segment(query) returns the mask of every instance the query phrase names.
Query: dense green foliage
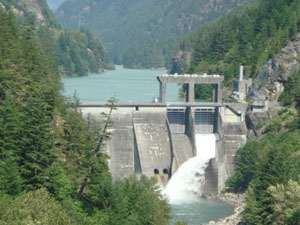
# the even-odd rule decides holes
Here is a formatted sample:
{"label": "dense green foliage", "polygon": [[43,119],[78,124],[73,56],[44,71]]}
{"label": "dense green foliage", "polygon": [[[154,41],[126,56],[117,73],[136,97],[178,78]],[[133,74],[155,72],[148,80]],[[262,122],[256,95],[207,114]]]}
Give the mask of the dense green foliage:
{"label": "dense green foliage", "polygon": [[[276,134],[272,133],[264,137],[261,142],[249,142],[246,146],[239,150],[235,160],[237,169],[235,175],[227,181],[227,185],[237,191],[241,191],[247,189],[246,207],[243,213],[243,220],[245,224],[251,224],[255,225],[264,224],[287,224],[285,223],[279,223],[276,217],[278,213],[276,204],[283,204],[274,197],[270,191],[273,186],[280,185],[285,188],[287,188],[290,181],[299,182],[300,150],[300,139],[299,130],[296,131],[280,134]],[[286,206],[288,213],[295,209],[291,202],[291,204]],[[293,193],[299,197],[300,197],[300,193]],[[288,215],[280,215],[284,217]]]}
{"label": "dense green foliage", "polygon": [[300,72],[296,72],[290,76],[287,81],[285,85],[285,90],[281,95],[279,99],[284,106],[289,106],[293,104],[298,108],[300,108]]}
{"label": "dense green foliage", "polygon": [[[295,132],[292,132],[280,135],[268,136],[269,142],[266,148],[259,149],[260,153],[256,164],[257,168],[256,173],[248,189],[248,194],[246,200],[247,204],[243,214],[243,220],[247,222],[247,224],[285,224],[277,222],[276,217],[277,212],[274,210],[276,203],[280,203],[272,196],[269,190],[272,186],[280,184],[280,185],[287,186],[289,181],[292,180],[299,182],[299,169],[300,161],[299,154],[300,138],[299,131]],[[292,206],[290,210],[294,209]]]}
{"label": "dense green foliage", "polygon": [[296,110],[283,108],[271,121],[265,128],[266,135],[259,141],[248,142],[244,147],[238,150],[235,160],[236,172],[231,178],[227,180],[227,189],[233,191],[246,191],[246,206],[243,215],[243,224],[256,225],[268,224],[285,225],[299,224],[300,212],[299,204],[300,192],[300,142],[299,101],[300,91],[298,87],[300,74],[295,72],[289,79],[285,85],[285,89],[280,98],[284,105],[296,106]]}
{"label": "dense green foliage", "polygon": [[180,50],[186,50],[193,49],[193,56],[191,65],[187,72],[196,73],[221,74],[225,76],[226,83],[232,85],[232,80],[238,76],[239,63],[245,65],[246,76],[254,77],[262,64],[275,55],[280,49],[286,45],[288,41],[293,39],[300,30],[300,0],[258,0],[249,2],[206,26],[193,33],[180,44]]}
{"label": "dense green foliage", "polygon": [[1,211],[0,224],[7,225],[28,225],[32,224],[55,225],[74,225],[61,205],[50,196],[46,189],[40,189],[33,192],[29,192],[21,196],[17,197],[14,201],[2,202],[0,204],[5,203],[5,207]]}
{"label": "dense green foliage", "polygon": [[268,142],[264,140],[265,141],[259,142],[248,142],[243,148],[239,149],[239,150],[236,155],[234,160],[236,169],[235,170],[235,174],[226,181],[226,185],[229,190],[233,190],[235,192],[245,191],[247,188],[250,182],[254,177],[257,171],[257,168],[254,162],[256,161],[258,154],[257,150],[263,148]]}
{"label": "dense green foliage", "polygon": [[[195,84],[195,100],[198,101],[206,101],[210,102],[213,101],[213,87],[212,85],[200,84]],[[182,87],[179,91],[180,96],[183,97],[187,97],[185,96],[187,88],[187,86],[186,85],[182,85]]]}
{"label": "dense green foliage", "polygon": [[54,58],[54,63],[57,69],[61,75],[66,76],[82,76],[87,75],[91,73],[101,73],[105,69],[113,69],[114,67],[108,58],[99,39],[92,33],[90,31],[82,29],[77,31],[50,29],[46,27],[40,27],[38,31],[39,36],[44,48],[49,49],[49,55]]}
{"label": "dense green foliage", "polygon": [[81,29],[78,31],[70,31],[65,29],[61,29],[60,25],[57,22],[53,14],[49,9],[45,0],[39,0],[36,2],[31,4],[24,0],[14,1],[0,0],[4,6],[6,10],[14,12],[17,16],[18,23],[26,26],[30,24],[34,25],[37,29],[39,40],[43,48],[45,48],[48,56],[54,59],[54,64],[61,76],[83,76],[92,73],[99,73],[106,69],[113,69],[113,65],[108,58],[99,39],[93,34],[87,30]]}
{"label": "dense green foliage", "polygon": [[61,24],[65,27],[73,29],[77,29],[81,26],[88,28],[97,34],[103,42],[109,54],[116,64],[123,64],[127,67],[146,67],[146,68],[167,66],[170,60],[170,56],[176,41],[205,22],[213,19],[242,3],[247,0],[223,0],[219,1],[209,0],[150,0],[142,0],[138,1],[126,0],[117,0],[113,1],[109,0],[96,1],[66,0],[57,11],[56,14]]}
{"label": "dense green foliage", "polygon": [[55,225],[59,224],[70,225],[109,225],[114,224],[145,225],[150,224],[167,225],[170,217],[170,209],[166,199],[161,195],[154,180],[143,177],[138,179],[134,176],[118,182],[113,181],[107,164],[108,156],[101,151],[103,141],[108,135],[104,130],[101,134],[99,129],[100,125],[92,121],[85,122],[75,103],[66,103],[60,95],[61,86],[58,75],[52,62],[41,48],[33,26],[18,27],[12,14],[8,14],[0,9],[0,224],[22,224],[27,225],[36,224]]}

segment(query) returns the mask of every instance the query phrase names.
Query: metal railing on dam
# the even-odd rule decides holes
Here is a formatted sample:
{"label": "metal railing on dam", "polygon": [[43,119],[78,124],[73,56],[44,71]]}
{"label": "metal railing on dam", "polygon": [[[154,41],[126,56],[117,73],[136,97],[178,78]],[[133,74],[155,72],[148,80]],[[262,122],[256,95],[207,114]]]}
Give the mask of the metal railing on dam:
{"label": "metal railing on dam", "polygon": [[99,102],[83,102],[79,104],[80,109],[81,108],[86,108],[113,107],[118,108],[118,107],[122,108],[131,107],[136,109],[137,110],[140,108],[178,108],[182,107],[189,108],[187,107],[196,108],[218,108],[223,107],[227,108],[231,111],[238,116],[241,116],[243,109],[242,111],[238,110],[234,107],[236,104],[227,103],[207,102],[197,102],[193,103],[183,102],[173,102],[169,103],[155,102],[147,102],[143,103],[139,102],[117,103]]}
{"label": "metal railing on dam", "polygon": [[112,107],[110,106],[117,107],[167,107],[165,108],[170,107],[225,107],[226,105],[227,104],[212,102],[206,102],[186,103],[182,102],[172,103],[164,103],[158,102],[152,103],[154,102],[146,103],[136,103],[132,102],[126,103],[116,103],[98,102],[83,102],[79,104],[79,107],[85,108],[85,107],[89,108],[89,107],[93,108],[94,107]]}
{"label": "metal railing on dam", "polygon": [[[192,103],[184,102],[174,102],[170,103],[154,102],[143,102],[145,103],[137,102],[118,103],[96,102],[83,102],[85,103],[80,103],[79,107],[84,108],[108,108],[112,107],[116,109],[121,108],[131,108],[135,111],[143,110],[147,110],[147,107],[151,111],[155,110],[155,108],[160,109],[165,108],[168,120],[169,120],[171,132],[174,134],[182,134],[187,133],[187,129],[191,129],[192,125],[195,133],[200,134],[217,133],[219,132],[218,125],[218,109],[223,107],[228,109],[232,112],[238,116],[241,116],[241,111],[236,109],[233,104],[228,103],[206,102],[196,102]],[[193,120],[189,117],[189,113],[192,113]],[[194,120],[192,124],[188,121]]]}

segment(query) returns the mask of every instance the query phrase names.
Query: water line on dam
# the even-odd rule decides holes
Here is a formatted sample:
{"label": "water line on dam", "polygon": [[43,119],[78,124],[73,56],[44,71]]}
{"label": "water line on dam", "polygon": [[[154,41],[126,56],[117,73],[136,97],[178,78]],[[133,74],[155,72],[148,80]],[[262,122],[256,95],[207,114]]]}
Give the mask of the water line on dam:
{"label": "water line on dam", "polygon": [[197,154],[195,157],[191,158],[180,166],[180,167],[172,177],[168,184],[163,193],[167,195],[169,199],[171,204],[178,204],[188,202],[192,202],[198,199],[201,194],[200,187],[204,180],[204,173],[210,159],[215,157],[215,152],[216,134],[198,134],[195,136],[196,142]]}

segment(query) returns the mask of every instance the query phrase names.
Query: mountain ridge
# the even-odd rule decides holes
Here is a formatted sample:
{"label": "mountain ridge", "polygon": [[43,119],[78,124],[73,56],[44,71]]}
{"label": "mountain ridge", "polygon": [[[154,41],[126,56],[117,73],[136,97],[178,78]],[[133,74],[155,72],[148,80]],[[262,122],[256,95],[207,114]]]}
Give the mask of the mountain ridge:
{"label": "mountain ridge", "polygon": [[[259,0],[244,5],[219,18],[219,19],[200,28],[187,36],[178,46],[177,51],[174,55],[174,62],[170,70],[173,72],[183,71],[193,73],[217,73],[225,75],[225,80],[228,85],[231,85],[232,81],[237,77],[239,65],[243,63],[247,77],[255,78],[257,75],[261,66],[278,53],[289,41],[294,39],[300,30],[300,20],[299,13],[300,3],[294,0],[286,2],[282,0],[274,1],[267,0],[263,1]],[[187,61],[184,57],[188,54],[192,54],[192,59]]]}
{"label": "mountain ridge", "polygon": [[160,0],[149,1],[145,0],[140,1],[124,0],[111,1],[105,0],[99,1],[89,0],[91,1],[66,0],[57,11],[56,15],[62,26],[74,29],[81,27],[86,27],[94,32],[101,39],[111,58],[117,63],[123,64],[127,67],[142,67],[146,68],[167,66],[169,62],[171,53],[175,42],[184,35],[199,26],[203,23],[219,16],[232,8],[247,1],[245,0],[204,0],[200,1],[190,0],[186,1],[180,0],[173,1],[167,0],[162,1]]}
{"label": "mountain ridge", "polygon": [[23,26],[34,26],[41,46],[50,58],[52,58],[57,71],[59,71],[61,76],[84,76],[93,73],[100,73],[107,69],[113,69],[113,66],[105,52],[101,42],[97,37],[86,29],[82,29],[78,31],[71,31],[66,29],[62,29],[47,4],[46,0],[15,0],[11,1],[7,0],[0,0],[0,7],[7,11],[11,12],[16,15],[17,22]]}

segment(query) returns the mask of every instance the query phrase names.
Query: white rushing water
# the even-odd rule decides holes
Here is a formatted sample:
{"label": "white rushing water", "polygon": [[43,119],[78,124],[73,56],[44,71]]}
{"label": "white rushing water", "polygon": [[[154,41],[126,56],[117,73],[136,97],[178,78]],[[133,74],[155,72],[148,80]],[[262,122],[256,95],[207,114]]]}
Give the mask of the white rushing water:
{"label": "white rushing water", "polygon": [[167,186],[163,192],[165,194],[168,196],[171,204],[179,204],[183,202],[191,202],[197,200],[197,196],[201,194],[200,188],[201,184],[204,180],[204,172],[210,159],[215,157],[215,152],[216,134],[196,134],[196,140],[197,156],[190,159],[180,166],[180,167],[177,171],[172,177]]}

